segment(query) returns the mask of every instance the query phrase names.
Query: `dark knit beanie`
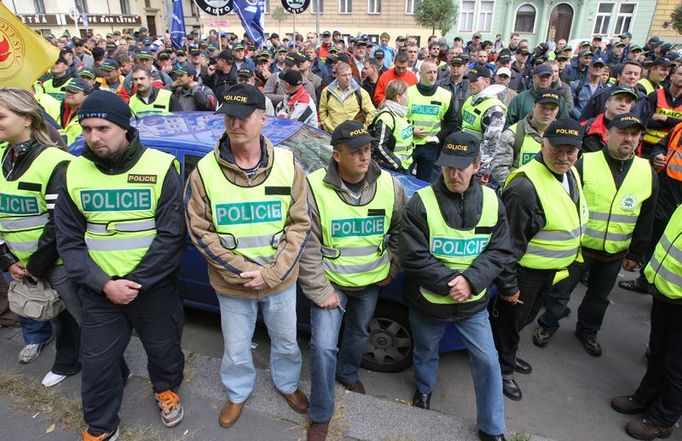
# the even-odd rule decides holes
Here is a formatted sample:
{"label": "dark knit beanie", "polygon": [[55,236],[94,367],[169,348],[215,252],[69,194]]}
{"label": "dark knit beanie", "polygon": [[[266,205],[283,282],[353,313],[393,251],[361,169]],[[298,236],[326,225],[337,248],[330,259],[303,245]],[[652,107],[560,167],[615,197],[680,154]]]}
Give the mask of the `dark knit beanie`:
{"label": "dark knit beanie", "polygon": [[80,106],[78,112],[79,121],[89,118],[101,118],[112,122],[127,130],[130,128],[130,121],[132,113],[128,105],[119,97],[115,94],[104,90],[96,90],[91,93],[83,102]]}

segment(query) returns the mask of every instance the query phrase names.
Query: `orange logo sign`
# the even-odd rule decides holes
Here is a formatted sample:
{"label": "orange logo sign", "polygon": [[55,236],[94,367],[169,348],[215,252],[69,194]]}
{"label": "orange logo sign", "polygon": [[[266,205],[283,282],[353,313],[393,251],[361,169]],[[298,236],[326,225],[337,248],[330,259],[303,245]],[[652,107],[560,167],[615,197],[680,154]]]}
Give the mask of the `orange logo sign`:
{"label": "orange logo sign", "polygon": [[22,36],[12,24],[5,20],[0,18],[0,83],[10,80],[20,73],[23,65],[26,61],[25,56],[26,47]]}

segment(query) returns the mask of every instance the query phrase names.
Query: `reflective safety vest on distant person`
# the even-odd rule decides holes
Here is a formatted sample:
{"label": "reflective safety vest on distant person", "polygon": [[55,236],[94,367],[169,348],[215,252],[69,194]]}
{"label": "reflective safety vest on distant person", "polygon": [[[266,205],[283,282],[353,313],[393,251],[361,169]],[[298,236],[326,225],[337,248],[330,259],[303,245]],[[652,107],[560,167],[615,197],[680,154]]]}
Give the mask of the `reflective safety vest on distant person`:
{"label": "reflective safety vest on distant person", "polygon": [[413,162],[412,156],[413,150],[413,124],[403,117],[397,117],[387,110],[381,110],[375,117],[374,121],[381,120],[388,128],[392,127],[392,134],[395,140],[395,144],[393,153],[400,161],[401,167],[405,170],[409,169]]}
{"label": "reflective safety vest on distant person", "polygon": [[588,221],[588,209],[581,186],[580,178],[574,167],[568,172],[573,174],[579,195],[578,207],[562,185],[545,165],[538,160],[534,160],[519,169],[512,172],[507,179],[506,185],[521,175],[525,175],[531,182],[535,189],[546,218],[546,224],[529,242],[525,253],[518,262],[522,266],[533,269],[550,270],[561,270],[568,267],[580,254],[581,238]]}
{"label": "reflective safety vest on distant person", "polygon": [[682,205],[676,209],[668,223],[661,238],[656,246],[651,260],[645,269],[645,276],[648,282],[656,287],[659,292],[669,298],[676,300],[682,299]]}
{"label": "reflective safety vest on distant person", "polygon": [[506,110],[506,107],[502,101],[495,97],[489,97],[482,100],[473,105],[472,95],[466,99],[466,100],[462,106],[462,131],[474,134],[482,141],[483,131],[482,119],[486,112],[493,106],[499,106]]}
{"label": "reflective safety vest on distant person", "polygon": [[652,170],[648,161],[635,156],[626,176],[617,190],[609,165],[605,157],[606,153],[603,151],[588,153],[583,154],[583,190],[589,210],[589,220],[582,239],[582,245],[587,248],[613,254],[619,253],[627,250],[630,244],[635,226],[641,210],[642,203],[650,197],[652,192]]}
{"label": "reflective safety vest on distant person", "polygon": [[423,137],[414,137],[413,142],[416,147],[432,142],[438,142],[437,134],[440,132],[443,118],[448,109],[451,102],[451,92],[439,86],[436,88],[436,92],[430,96],[425,96],[420,93],[416,85],[408,87],[408,98],[407,102],[408,114],[408,119],[412,121],[415,129],[421,129],[426,131],[427,136]]}
{"label": "reflective safety vest on distant person", "polygon": [[[666,166],[664,167],[668,176],[678,181],[682,181],[682,145],[680,145],[682,141],[682,123],[678,123],[672,130],[669,138],[668,149],[666,159]],[[656,171],[661,173],[661,168]]]}
{"label": "reflective safety vest on distant person", "polygon": [[54,80],[50,79],[42,83],[42,85],[44,92],[56,99],[61,103],[63,101],[66,91],[66,87],[73,81],[73,77],[68,80],[62,86],[58,87],[54,86]]}
{"label": "reflective safety vest on distant person", "polygon": [[126,172],[111,175],[103,173],[98,169],[95,163],[81,156],[74,159],[66,171],[66,184],[69,195],[86,220],[85,242],[90,256],[97,265],[107,274],[112,277],[124,277],[135,269],[146,254],[156,235],[156,211],[165,178],[172,163],[179,172],[179,164],[172,155],[152,149],[146,148],[136,164]]}
{"label": "reflective safety vest on distant person", "polygon": [[163,89],[156,89],[157,96],[154,102],[147,104],[136,94],[131,97],[129,101],[129,106],[134,115],[139,117],[147,115],[158,114],[166,114],[170,113],[170,103],[172,94],[169,90]]}
{"label": "reflective safety vest on distant person", "polygon": [[[665,94],[665,89],[661,88],[656,90],[657,104],[654,113],[664,115],[672,118],[679,119],[682,117],[682,104],[681,104],[674,108],[668,104]],[[656,129],[646,128],[643,138],[644,142],[654,145],[664,138],[671,129],[671,128]]]}
{"label": "reflective safety vest on distant person", "polygon": [[[492,235],[493,227],[497,225],[498,219],[499,200],[494,190],[484,186],[482,188],[482,207],[481,216],[477,224],[474,228],[467,230],[456,229],[449,226],[443,217],[441,210],[432,187],[428,186],[416,191],[423,203],[427,217],[427,223],[429,231],[429,252],[451,270],[466,270],[486,248]],[[429,302],[439,304],[452,304],[457,302],[448,295],[439,295],[420,286],[420,292]],[[487,292],[487,287],[478,293],[473,293],[472,297],[459,303],[476,301],[482,298]]]}
{"label": "reflective safety vest on distant person", "polygon": [[73,160],[72,155],[56,147],[48,147],[37,156],[22,176],[15,180],[8,181],[5,177],[4,173],[0,173],[0,234],[13,255],[19,259],[25,267],[30,257],[38,248],[38,244],[48,220],[48,205],[53,205],[55,200],[47,201],[46,196],[47,186],[56,166],[62,162]]}
{"label": "reflective safety vest on distant person", "polygon": [[524,119],[510,126],[509,130],[515,135],[513,169],[517,169],[526,164],[535,158],[536,154],[540,151],[541,145],[531,134],[525,132]]}
{"label": "reflective safety vest on distant person", "polygon": [[213,150],[198,162],[197,169],[205,187],[206,194],[210,202],[214,226],[223,246],[227,249],[262,266],[266,265],[275,255],[284,231],[285,225],[292,199],[291,195],[295,172],[293,155],[289,150],[274,148],[271,169],[266,179],[260,184],[248,187],[239,186],[227,180]]}
{"label": "reflective safety vest on distant person", "polygon": [[373,199],[364,205],[357,206],[348,204],[340,198],[335,189],[325,183],[326,169],[320,169],[307,176],[320,216],[322,255],[322,264],[326,277],[333,283],[342,287],[365,287],[384,280],[389,275],[390,259],[386,248],[387,236],[391,224],[395,198],[395,192],[392,175],[383,170],[375,183],[376,190]]}

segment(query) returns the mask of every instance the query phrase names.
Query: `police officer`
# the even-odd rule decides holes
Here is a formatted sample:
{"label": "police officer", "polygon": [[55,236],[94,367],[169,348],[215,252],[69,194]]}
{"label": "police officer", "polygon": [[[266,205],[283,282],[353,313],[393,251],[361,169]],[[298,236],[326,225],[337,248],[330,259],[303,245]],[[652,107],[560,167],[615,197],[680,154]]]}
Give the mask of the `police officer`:
{"label": "police officer", "polygon": [[408,274],[405,291],[414,343],[414,367],[417,386],[413,400],[413,406],[428,409],[436,381],[439,343],[448,325],[452,323],[458,330],[469,352],[476,396],[478,435],[481,440],[504,440],[505,425],[501,375],[486,306],[488,301],[487,290],[493,280],[511,260],[508,226],[503,206],[494,191],[481,185],[474,177],[481,165],[479,142],[471,133],[455,132],[447,137],[437,163],[442,172],[436,183],[417,191],[408,204],[402,220],[400,251],[401,261]]}
{"label": "police officer", "polygon": [[650,112],[645,133],[642,142],[643,156],[649,157],[654,149],[654,146],[664,138],[678,123],[682,122],[682,69],[677,68],[670,77],[670,86],[658,88],[646,97],[649,104]]}
{"label": "police officer", "polygon": [[116,439],[119,432],[118,414],[128,373],[122,355],[135,328],[147,353],[149,374],[163,424],[170,428],[180,423],[184,414],[177,391],[183,379],[184,358],[180,343],[183,319],[182,306],[173,284],[184,246],[184,228],[182,204],[182,187],[178,163],[171,155],[143,147],[137,131],[130,126],[131,110],[118,96],[106,91],[94,91],[80,106],[78,115],[88,148],[68,166],[66,177],[66,191],[60,196],[55,213],[58,249],[69,275],[78,285],[83,307],[82,332],[82,398],[86,428],[82,437],[83,441]]}
{"label": "police officer", "polygon": [[456,114],[452,101],[452,93],[436,84],[437,76],[437,66],[431,61],[423,61],[420,70],[420,82],[408,88],[408,96],[407,101],[408,117],[413,123],[413,141],[414,145],[413,158],[417,178],[428,182],[432,179],[432,175],[442,140],[454,130]]}
{"label": "police officer", "polygon": [[[400,217],[406,202],[405,193],[399,181],[371,160],[371,143],[373,139],[359,121],[347,121],[336,127],[332,135],[333,157],[328,167],[312,173],[308,177],[312,218],[312,232],[302,256],[299,280],[303,293],[311,300],[311,387],[308,440],[325,440],[334,408],[334,386],[335,378],[349,390],[364,394],[364,387],[359,378],[358,370],[367,343],[369,323],[373,315],[380,288],[387,285],[399,274],[398,249]],[[339,332],[343,322],[344,326],[342,342],[339,348]]]}
{"label": "police officer", "polygon": [[228,400],[220,412],[219,424],[226,429],[236,423],[253,389],[256,376],[250,348],[259,307],[272,342],[270,359],[272,378],[278,392],[296,412],[305,413],[308,409],[308,399],[298,387],[302,358],[296,339],[296,281],[298,274],[298,264],[310,227],[305,176],[290,151],[274,147],[261,133],[265,120],[265,97],[256,87],[239,83],[228,90],[217,113],[225,115],[226,132],[213,151],[200,160],[196,169],[190,175],[185,196],[187,208],[186,220],[190,237],[207,261],[209,279],[219,299],[225,348],[221,368],[221,379],[228,392]]}
{"label": "police officer", "polygon": [[644,414],[630,421],[626,426],[626,432],[635,439],[650,440],[670,437],[682,412],[682,391],[681,385],[682,365],[682,326],[682,269],[682,206],[679,206],[673,214],[654,252],[652,259],[643,271],[650,286],[649,291],[653,296],[651,315],[651,329],[647,370],[639,387],[633,395],[621,396],[612,399],[611,406],[618,412],[629,415]]}
{"label": "police officer", "polygon": [[575,166],[582,180],[584,194],[590,212],[587,227],[582,238],[582,254],[585,262],[574,262],[569,268],[569,277],[556,285],[547,297],[545,313],[537,320],[539,325],[534,334],[533,341],[536,346],[544,347],[559,327],[559,320],[567,314],[567,306],[571,293],[583,277],[589,270],[588,288],[578,311],[576,333],[589,355],[600,356],[602,351],[597,335],[601,327],[609,302],[608,296],[616,282],[621,266],[628,271],[634,270],[642,259],[648,245],[655,208],[658,180],[648,161],[634,155],[644,126],[634,114],[628,113],[616,116],[609,124],[607,135],[607,147],[597,152],[585,153]]}
{"label": "police officer", "polygon": [[131,72],[134,85],[137,92],[130,97],[129,104],[131,110],[135,115],[139,117],[152,114],[168,114],[175,104],[174,103],[173,95],[171,91],[166,89],[157,89],[152,83],[152,77],[150,71],[143,67],[136,67]]}
{"label": "police officer", "polygon": [[501,196],[505,206],[510,227],[511,248],[515,263],[508,265],[497,280],[500,294],[491,305],[493,312],[491,321],[502,372],[504,394],[512,400],[522,400],[522,392],[514,378],[514,372],[529,374],[533,371],[531,365],[517,357],[519,333],[525,326],[533,321],[544,303],[546,294],[555,282],[555,276],[563,277],[565,270],[580,254],[580,240],[588,219],[588,209],[577,172],[573,167],[580,151],[582,139],[582,129],[578,122],[567,118],[561,118],[551,124],[544,133],[541,150],[532,161],[511,173],[508,178]]}

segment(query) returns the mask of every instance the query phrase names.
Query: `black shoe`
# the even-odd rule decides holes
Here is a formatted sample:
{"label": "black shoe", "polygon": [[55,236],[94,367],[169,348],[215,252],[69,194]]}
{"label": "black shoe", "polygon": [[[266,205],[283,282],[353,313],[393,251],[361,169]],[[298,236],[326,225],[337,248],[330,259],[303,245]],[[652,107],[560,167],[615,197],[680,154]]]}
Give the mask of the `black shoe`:
{"label": "black shoe", "polygon": [[577,331],[576,330],[575,334],[578,339],[582,342],[583,346],[588,354],[595,357],[600,357],[602,354],[602,349],[597,338],[593,336],[588,336],[584,335]]}
{"label": "black shoe", "polygon": [[538,326],[532,338],[533,343],[535,346],[543,348],[546,347],[549,342],[555,331],[551,331],[541,326]]}
{"label": "black shoe", "polygon": [[646,294],[648,291],[648,286],[646,282],[643,282],[638,279],[633,279],[631,280],[621,281],[618,283],[619,287],[629,291],[634,291],[634,292]]}
{"label": "black shoe", "polygon": [[532,373],[532,366],[527,362],[517,357],[515,361],[514,370],[515,372],[523,374],[528,374]]}
{"label": "black shoe", "polygon": [[424,394],[416,390],[412,402],[412,406],[415,407],[427,410],[430,408],[431,393],[427,394]]}
{"label": "black shoe", "polygon": [[478,430],[478,435],[480,440],[483,441],[506,441],[506,439],[503,434],[495,435],[491,435],[484,432],[480,430]]}
{"label": "black shoe", "polygon": [[519,386],[514,379],[503,379],[503,392],[505,396],[514,401],[520,401],[522,398],[522,392]]}

